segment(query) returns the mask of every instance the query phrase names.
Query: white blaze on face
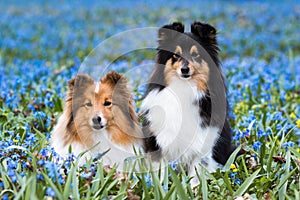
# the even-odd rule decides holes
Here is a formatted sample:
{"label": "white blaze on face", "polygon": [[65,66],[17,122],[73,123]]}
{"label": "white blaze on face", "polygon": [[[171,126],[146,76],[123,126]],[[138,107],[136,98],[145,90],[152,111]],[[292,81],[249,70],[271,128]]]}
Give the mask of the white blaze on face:
{"label": "white blaze on face", "polygon": [[95,93],[99,94],[98,93],[100,88],[100,82],[96,82]]}

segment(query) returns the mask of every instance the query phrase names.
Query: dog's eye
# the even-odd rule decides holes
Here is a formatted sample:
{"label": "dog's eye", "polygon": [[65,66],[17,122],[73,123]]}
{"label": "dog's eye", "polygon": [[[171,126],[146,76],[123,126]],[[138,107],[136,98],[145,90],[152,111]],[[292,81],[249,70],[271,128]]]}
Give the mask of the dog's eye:
{"label": "dog's eye", "polygon": [[194,52],[190,55],[194,58],[198,58],[200,55],[198,53]]}
{"label": "dog's eye", "polygon": [[110,101],[106,100],[103,105],[106,106],[110,106],[112,103]]}
{"label": "dog's eye", "polygon": [[90,107],[92,107],[94,105],[90,102],[89,102],[85,104],[85,106]]}

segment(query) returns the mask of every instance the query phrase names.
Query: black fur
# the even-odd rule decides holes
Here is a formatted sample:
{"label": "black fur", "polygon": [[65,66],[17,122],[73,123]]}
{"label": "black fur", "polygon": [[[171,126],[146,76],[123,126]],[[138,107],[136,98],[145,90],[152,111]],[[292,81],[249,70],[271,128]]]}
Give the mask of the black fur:
{"label": "black fur", "polygon": [[[216,37],[217,33],[216,29],[211,25],[199,22],[194,22],[191,26],[191,33],[184,33],[184,26],[179,22],[175,22],[175,23],[163,26],[158,32],[158,38],[159,45],[157,49],[156,64],[149,80],[145,96],[154,89],[163,90],[166,86],[164,74],[165,64],[174,54],[173,50],[176,45],[182,46],[183,48],[191,43],[191,39],[200,45],[208,54],[209,59],[206,60],[209,65],[217,65],[217,70],[210,69],[209,80],[209,84],[213,86],[218,86],[220,83],[225,89],[225,93],[216,89],[213,94],[212,91],[207,91],[205,97],[196,102],[199,104],[199,114],[202,120],[201,127],[217,126],[223,129],[213,149],[213,158],[219,163],[223,165],[225,164],[231,154],[236,148],[232,143],[232,133],[228,119],[228,104],[226,98],[226,88],[220,65],[220,61],[218,55],[219,50]],[[145,117],[143,124],[143,130],[145,138],[144,143],[146,152],[160,152],[160,148],[156,141],[156,139],[149,128],[150,123]],[[225,116],[225,119],[221,119],[217,114],[212,114],[212,107],[222,110],[225,105],[226,109],[224,114],[220,110],[219,114]],[[211,101],[211,97],[216,97],[213,102]],[[224,95],[224,98],[219,98],[217,97]],[[144,112],[144,116],[148,115]]]}

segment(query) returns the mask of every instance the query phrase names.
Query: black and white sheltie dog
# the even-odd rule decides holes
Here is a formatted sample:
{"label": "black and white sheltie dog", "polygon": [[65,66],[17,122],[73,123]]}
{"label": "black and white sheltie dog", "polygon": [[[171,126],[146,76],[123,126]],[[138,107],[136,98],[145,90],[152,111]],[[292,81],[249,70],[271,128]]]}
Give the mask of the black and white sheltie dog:
{"label": "black and white sheltie dog", "polygon": [[[219,167],[225,164],[235,147],[232,143],[232,136],[227,114],[227,109],[226,90],[218,56],[219,50],[216,37],[216,29],[211,25],[199,22],[194,22],[191,26],[191,32],[184,32],[184,24],[177,22],[172,24],[166,25],[159,29],[158,34],[158,41],[159,45],[157,49],[156,64],[148,82],[146,94],[142,102],[141,109],[143,120],[143,127],[145,151],[150,154],[153,160],[177,160],[185,166],[191,176],[196,176],[195,172],[200,163],[205,166],[208,171],[213,172]],[[198,178],[192,178],[192,185],[198,184]]]}

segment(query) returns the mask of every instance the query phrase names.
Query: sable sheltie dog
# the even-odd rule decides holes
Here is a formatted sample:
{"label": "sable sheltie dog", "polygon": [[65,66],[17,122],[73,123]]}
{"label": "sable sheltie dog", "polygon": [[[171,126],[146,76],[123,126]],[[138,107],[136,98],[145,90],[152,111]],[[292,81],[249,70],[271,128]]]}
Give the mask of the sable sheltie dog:
{"label": "sable sheltie dog", "polygon": [[[196,22],[191,25],[191,32],[184,32],[184,25],[178,22],[172,24],[166,25],[159,29],[158,34],[158,41],[159,45],[157,49],[156,64],[149,79],[145,96],[142,103],[141,108],[143,123],[144,142],[145,150],[155,160],[178,160],[186,167],[190,175],[195,176],[195,167],[198,167],[200,163],[210,172],[215,171],[217,167],[224,165],[235,148],[232,142],[232,138],[231,129],[228,121],[227,112],[226,90],[218,56],[219,49],[217,44],[216,33],[216,29],[207,23]],[[197,184],[198,178],[192,178],[192,184]]]}
{"label": "sable sheltie dog", "polygon": [[[81,74],[74,78],[69,82],[64,112],[58,120],[58,122],[53,132],[51,144],[55,151],[62,156],[66,157],[71,146],[72,152],[77,156],[84,151],[90,149],[83,157],[88,158],[109,150],[105,156],[107,164],[113,164],[123,160],[127,156],[132,156],[133,150],[133,144],[138,148],[141,144],[142,133],[137,121],[137,119],[133,105],[131,95],[127,86],[127,81],[126,77],[114,71],[110,72],[97,83],[88,75]],[[80,163],[84,163],[83,159]]]}

